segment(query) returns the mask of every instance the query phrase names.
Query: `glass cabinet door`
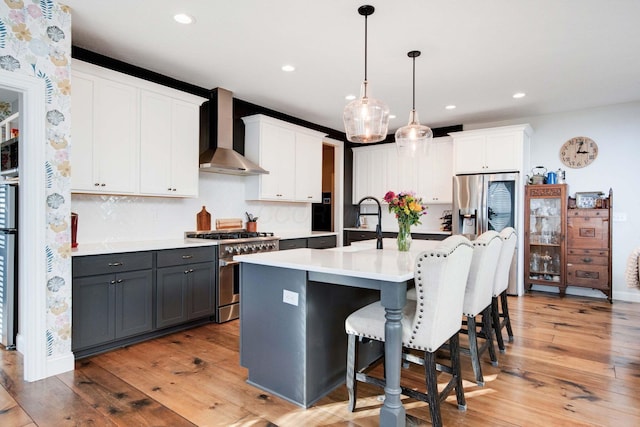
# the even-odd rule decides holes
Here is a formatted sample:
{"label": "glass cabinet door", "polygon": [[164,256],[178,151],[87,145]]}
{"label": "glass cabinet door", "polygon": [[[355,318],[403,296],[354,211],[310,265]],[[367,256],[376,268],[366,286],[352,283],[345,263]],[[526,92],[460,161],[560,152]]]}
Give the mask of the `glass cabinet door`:
{"label": "glass cabinet door", "polygon": [[566,185],[530,185],[526,186],[525,215],[526,236],[525,249],[525,282],[530,290],[532,284],[539,284],[557,286],[563,291],[565,287],[564,273],[565,274],[564,244],[566,232]]}

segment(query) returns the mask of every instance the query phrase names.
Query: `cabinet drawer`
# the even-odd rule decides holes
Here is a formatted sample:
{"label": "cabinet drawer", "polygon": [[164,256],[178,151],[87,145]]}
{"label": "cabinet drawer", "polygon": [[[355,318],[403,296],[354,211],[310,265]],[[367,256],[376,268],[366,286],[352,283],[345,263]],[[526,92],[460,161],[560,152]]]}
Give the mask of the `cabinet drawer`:
{"label": "cabinet drawer", "polygon": [[567,227],[568,242],[568,246],[572,248],[605,249],[609,247],[609,230],[608,217],[588,216],[569,216]]}
{"label": "cabinet drawer", "polygon": [[324,236],[318,237],[308,238],[307,244],[308,248],[314,248],[319,249],[332,248],[336,247],[336,236]]}
{"label": "cabinet drawer", "polygon": [[279,250],[287,250],[299,248],[306,248],[307,246],[307,240],[306,238],[302,238],[300,239],[292,239],[280,240],[279,245]]}
{"label": "cabinet drawer", "polygon": [[602,250],[577,249],[570,248],[567,252],[567,263],[574,264],[581,265],[579,264],[596,265],[608,265],[609,258],[608,257],[608,250]]}
{"label": "cabinet drawer", "polygon": [[90,276],[109,273],[117,273],[121,272],[147,269],[151,269],[153,265],[153,251],[146,251],[144,252],[114,253],[115,254],[96,255],[73,257],[72,262],[72,277]]}
{"label": "cabinet drawer", "polygon": [[608,289],[608,265],[595,265],[575,264],[567,263],[567,284],[571,285],[587,287],[599,289]]}
{"label": "cabinet drawer", "polygon": [[197,247],[174,249],[158,251],[157,254],[157,267],[162,267],[188,264],[204,262],[213,262],[215,259],[215,253],[218,246],[206,246],[204,247]]}
{"label": "cabinet drawer", "polygon": [[570,209],[568,213],[568,218],[605,218],[605,219],[609,218],[609,209]]}

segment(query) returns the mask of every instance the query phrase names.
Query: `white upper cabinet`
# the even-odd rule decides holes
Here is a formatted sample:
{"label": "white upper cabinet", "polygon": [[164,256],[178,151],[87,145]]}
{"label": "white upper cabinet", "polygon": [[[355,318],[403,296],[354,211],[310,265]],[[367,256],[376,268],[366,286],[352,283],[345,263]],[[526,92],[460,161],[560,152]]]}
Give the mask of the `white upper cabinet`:
{"label": "white upper cabinet", "polygon": [[453,144],[451,137],[434,138],[429,145],[428,151],[425,155],[418,158],[417,171],[418,180],[416,193],[423,198],[424,203],[452,204],[453,180]]}
{"label": "white upper cabinet", "polygon": [[137,188],[138,166],[138,124],[137,93],[134,87],[73,70],[72,74],[73,82],[73,94],[71,99],[72,117],[72,141],[71,160],[72,168],[71,183],[72,191],[92,193],[127,194],[134,194]]}
{"label": "white upper cabinet", "polygon": [[165,95],[143,90],[141,94],[140,147],[140,193],[146,195],[194,197],[198,196],[198,168],[193,166],[198,165],[199,123],[199,110],[197,105],[178,100]]}
{"label": "white upper cabinet", "polygon": [[71,159],[72,169],[71,182],[72,192],[84,193],[195,197],[198,192],[199,106],[205,99],[77,60],[72,61],[72,142]]}
{"label": "white upper cabinet", "polygon": [[399,192],[410,191],[423,198],[424,203],[432,203],[450,204],[452,200],[452,143],[450,137],[436,138],[431,142],[427,153],[414,156],[399,155],[395,144],[383,144],[357,147],[353,148],[353,193],[352,202],[355,204],[365,196],[372,196],[381,201],[387,191]]}
{"label": "white upper cabinet", "polygon": [[315,133],[308,134],[304,132],[296,132],[295,185],[295,200],[317,203],[322,202],[322,135]]}
{"label": "white upper cabinet", "polygon": [[[392,191],[396,192],[406,190],[398,187],[400,185],[399,176],[400,165],[395,144],[379,144],[370,146],[362,146],[353,148],[353,181],[352,200],[353,204],[357,204],[363,197],[373,197],[381,202],[387,191]],[[375,203],[369,200],[363,203]]]}
{"label": "white upper cabinet", "polygon": [[525,164],[528,160],[529,142],[532,131],[530,125],[518,125],[450,133],[453,139],[454,174],[502,172],[513,171],[522,171]]}
{"label": "white upper cabinet", "polygon": [[263,115],[254,115],[242,118],[245,124],[245,156],[269,172],[269,174],[254,175],[246,177],[246,199],[251,200],[266,200],[296,202],[321,202],[322,168],[322,141],[324,134]]}

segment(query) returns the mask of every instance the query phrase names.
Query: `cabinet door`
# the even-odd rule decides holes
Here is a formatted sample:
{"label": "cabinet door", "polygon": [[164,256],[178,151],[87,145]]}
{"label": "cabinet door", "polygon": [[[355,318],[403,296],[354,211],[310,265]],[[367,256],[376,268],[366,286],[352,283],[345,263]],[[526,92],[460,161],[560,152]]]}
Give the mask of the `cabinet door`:
{"label": "cabinet door", "polygon": [[322,196],[322,139],[316,136],[298,132],[296,135],[295,180],[295,200],[303,202],[315,202],[320,203]]}
{"label": "cabinet door", "polygon": [[187,302],[188,272],[188,266],[176,266],[174,267],[157,268],[156,273],[156,328],[161,328],[181,323],[188,321]]}
{"label": "cabinet door", "polygon": [[71,151],[71,162],[73,169],[71,176],[71,191],[94,190],[94,185],[97,181],[94,178],[94,152],[93,129],[93,103],[94,81],[90,77],[78,72],[72,72],[73,86],[73,95],[71,99],[73,143],[73,147]]}
{"label": "cabinet door", "polygon": [[172,191],[171,173],[172,151],[172,103],[170,98],[152,92],[142,91],[141,96],[140,141],[141,145],[140,170],[140,190],[142,194],[170,195]]}
{"label": "cabinet door", "polygon": [[104,79],[97,79],[94,91],[94,108],[93,123],[94,153],[93,164],[95,181],[94,186],[97,191],[103,192],[129,194],[137,192],[137,178],[139,174],[138,157],[139,144],[138,133],[138,101],[136,88]]}
{"label": "cabinet door", "polygon": [[73,279],[73,297],[72,314],[73,318],[72,339],[72,350],[77,350],[109,342],[115,339],[115,274],[106,274]]}
{"label": "cabinet door", "polygon": [[122,338],[151,331],[153,328],[153,276],[150,270],[142,270],[116,274],[116,302],[115,306],[116,312],[115,318],[116,338]]}
{"label": "cabinet door", "polygon": [[362,198],[370,194],[370,186],[371,184],[369,180],[370,171],[372,168],[372,164],[371,160],[372,154],[370,150],[360,149],[353,149],[353,166],[352,189],[352,200],[353,204],[357,204]]}
{"label": "cabinet door", "polygon": [[293,130],[268,123],[263,123],[261,131],[260,152],[260,166],[271,173],[258,176],[261,181],[260,195],[261,199],[270,200],[294,200],[295,186],[295,134]]}
{"label": "cabinet door", "polygon": [[522,162],[520,146],[521,146],[522,135],[512,132],[511,133],[488,135],[485,142],[485,161],[486,169],[491,172],[496,171],[515,171],[519,170],[519,166]]}
{"label": "cabinet door", "polygon": [[189,272],[188,277],[189,281],[188,300],[189,306],[187,312],[189,320],[214,315],[215,272],[214,263],[201,263],[199,264],[192,264],[188,266]]}
{"label": "cabinet door", "polygon": [[485,136],[469,136],[465,137],[459,137],[454,139],[454,168],[456,174],[481,172],[480,173],[486,172],[485,155]]}
{"label": "cabinet door", "polygon": [[452,203],[453,161],[453,144],[449,141],[438,141],[434,140],[430,145],[427,154],[418,158],[417,167],[417,180],[416,191],[418,195],[422,197],[424,202],[429,203]]}
{"label": "cabinet door", "polygon": [[172,192],[176,195],[190,197],[198,197],[199,161],[199,106],[178,100],[173,100],[172,107],[172,143],[170,168],[171,172]]}
{"label": "cabinet door", "polygon": [[141,122],[140,193],[145,194],[167,196],[185,196],[196,197],[198,192],[198,149],[199,111],[197,106],[163,95],[147,91],[141,91]]}

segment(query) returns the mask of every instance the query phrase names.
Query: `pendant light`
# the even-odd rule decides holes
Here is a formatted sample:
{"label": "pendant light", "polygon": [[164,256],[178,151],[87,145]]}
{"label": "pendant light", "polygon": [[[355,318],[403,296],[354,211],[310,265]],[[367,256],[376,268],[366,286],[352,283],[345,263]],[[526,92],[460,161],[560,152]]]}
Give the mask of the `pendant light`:
{"label": "pendant light", "polygon": [[415,58],[421,55],[421,51],[411,51],[406,55],[413,59],[413,100],[412,109],[410,113],[408,125],[402,127],[397,130],[395,134],[395,138],[398,150],[401,153],[413,155],[419,150],[426,153],[428,147],[428,143],[432,141],[433,135],[432,130],[428,127],[420,124],[418,116],[415,107]]}
{"label": "pendant light", "polygon": [[358,8],[359,14],[365,17],[365,71],[364,80],[361,90],[361,98],[352,101],[344,108],[343,118],[348,141],[358,143],[372,143],[381,141],[385,139],[387,135],[389,119],[389,110],[388,106],[379,100],[370,97],[370,92],[368,88],[367,73],[367,17],[374,13],[375,8],[369,5],[365,5]]}

